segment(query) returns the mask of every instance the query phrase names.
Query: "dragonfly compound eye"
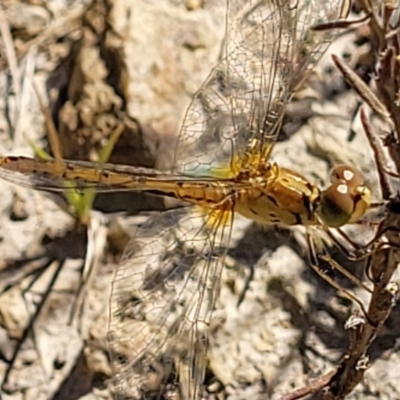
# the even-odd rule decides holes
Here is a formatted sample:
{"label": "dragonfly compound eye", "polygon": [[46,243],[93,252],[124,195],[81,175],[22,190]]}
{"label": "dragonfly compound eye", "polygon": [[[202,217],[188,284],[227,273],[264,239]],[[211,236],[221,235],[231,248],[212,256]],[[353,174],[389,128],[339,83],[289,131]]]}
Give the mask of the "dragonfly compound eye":
{"label": "dragonfly compound eye", "polygon": [[345,181],[351,192],[355,195],[359,187],[364,187],[364,180],[362,174],[356,169],[350,166],[341,164],[343,165],[338,165],[333,168],[331,172],[331,181],[334,182],[338,180]]}
{"label": "dragonfly compound eye", "polygon": [[346,181],[337,179],[330,187],[321,193],[321,200],[319,208],[319,216],[324,224],[330,227],[339,227],[349,222],[355,208],[355,204]]}
{"label": "dragonfly compound eye", "polygon": [[[343,172],[343,175],[338,174],[336,179],[329,188],[321,193],[321,200],[319,208],[319,215],[322,221],[329,227],[339,227],[347,223],[353,223],[359,220],[365,214],[369,207],[371,202],[371,192],[364,184],[361,174],[358,171],[346,168],[338,172]],[[342,176],[341,180],[338,176]],[[347,179],[343,179],[346,175]]]}

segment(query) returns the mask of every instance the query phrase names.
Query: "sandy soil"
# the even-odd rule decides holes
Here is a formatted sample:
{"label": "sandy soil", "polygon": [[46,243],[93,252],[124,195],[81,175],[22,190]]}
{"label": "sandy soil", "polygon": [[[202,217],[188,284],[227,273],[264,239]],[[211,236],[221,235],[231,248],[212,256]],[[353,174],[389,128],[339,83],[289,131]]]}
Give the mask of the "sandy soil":
{"label": "sandy soil", "polygon": [[[0,136],[0,154],[33,155],[33,145],[49,150],[49,136],[38,94],[57,125],[63,158],[97,161],[101,149],[123,121],[123,131],[110,157],[112,163],[169,169],[173,164],[175,145],[182,119],[192,97],[219,58],[225,32],[226,1],[189,0],[83,1],[51,0],[47,2],[6,0],[0,8]],[[78,227],[64,199],[57,195],[44,193],[0,182],[0,364],[1,400],[87,399],[110,399],[114,390],[107,342],[111,285],[124,245],[143,222],[174,204],[159,198],[138,194],[122,193],[97,196],[88,226]],[[236,223],[222,275],[221,291],[212,324],[203,397],[210,399],[275,399],[332,370],[346,351],[348,339],[344,324],[356,306],[319,277],[309,268],[303,228],[281,229],[261,228],[239,217]],[[327,185],[330,167],[339,161],[356,165],[364,174],[370,187],[377,188],[377,177],[370,150],[358,121],[351,121],[358,99],[346,86],[330,60],[330,53],[341,55],[352,65],[369,49],[357,45],[357,32],[337,38],[317,67],[320,79],[314,78],[313,89],[298,95],[290,107],[281,140],[275,146],[272,158],[283,166],[294,168],[319,185]],[[349,398],[356,399],[399,399],[398,325],[394,315],[371,351],[371,367],[366,379]],[[158,378],[153,365],[151,372],[143,372],[151,389],[145,398],[186,398]],[[333,247],[327,247],[332,256],[362,277],[363,263],[351,264]],[[332,273],[338,282],[365,301],[365,294],[352,283]],[[348,227],[347,234],[365,243],[369,237],[361,227]],[[237,305],[246,288],[244,299]]]}

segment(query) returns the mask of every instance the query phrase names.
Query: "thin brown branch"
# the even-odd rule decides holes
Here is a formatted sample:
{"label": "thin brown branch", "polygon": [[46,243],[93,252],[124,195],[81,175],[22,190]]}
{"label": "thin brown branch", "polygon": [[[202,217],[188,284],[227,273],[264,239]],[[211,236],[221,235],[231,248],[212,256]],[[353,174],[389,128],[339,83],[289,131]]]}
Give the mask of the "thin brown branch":
{"label": "thin brown branch", "polygon": [[375,112],[381,116],[386,119],[390,117],[390,115],[386,107],[372,91],[366,83],[348,66],[343,62],[341,58],[335,55],[332,55],[332,58],[335,64],[352,87],[360,96]]}
{"label": "thin brown branch", "polygon": [[393,195],[391,185],[388,178],[386,171],[386,166],[385,157],[382,144],[380,140],[374,134],[370,123],[367,116],[365,109],[361,107],[360,115],[361,121],[366,135],[370,145],[373,151],[378,173],[381,186],[382,198],[387,199],[392,198]]}
{"label": "thin brown branch", "polygon": [[306,386],[289,393],[282,396],[279,400],[298,400],[304,398],[304,397],[315,393],[325,386],[336,372],[336,369],[330,372],[309,382]]}

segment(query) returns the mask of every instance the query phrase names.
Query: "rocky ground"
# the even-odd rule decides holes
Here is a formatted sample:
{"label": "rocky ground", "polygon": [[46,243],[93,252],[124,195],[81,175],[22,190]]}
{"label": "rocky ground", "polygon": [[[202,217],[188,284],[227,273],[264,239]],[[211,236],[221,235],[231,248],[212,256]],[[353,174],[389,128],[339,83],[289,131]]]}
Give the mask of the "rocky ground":
{"label": "rocky ground", "polygon": [[[0,8],[0,154],[31,155],[39,148],[55,152],[49,120],[55,121],[63,158],[97,161],[102,149],[119,128],[121,133],[110,157],[110,162],[167,170],[173,165],[174,150],[182,119],[192,97],[219,58],[225,33],[226,1],[189,0],[33,1],[4,0]],[[173,205],[160,198],[130,193],[98,194],[89,218],[79,224],[67,202],[59,195],[37,192],[1,181],[0,214],[0,398],[5,400],[86,399],[112,399],[112,371],[109,359],[107,339],[111,285],[123,248],[142,223]],[[222,278],[221,290],[211,334],[204,399],[276,399],[334,369],[347,349],[348,335],[344,328],[345,322],[357,306],[319,277],[309,266],[303,229],[264,229],[240,218],[234,228]],[[337,38],[316,68],[318,72],[308,90],[298,94],[289,108],[281,139],[275,146],[272,158],[283,166],[295,169],[317,184],[326,186],[331,165],[342,162],[356,165],[362,172],[378,201],[377,175],[371,152],[358,119],[353,117],[358,101],[330,60],[330,54],[338,54],[354,67],[361,62],[367,66],[368,44],[361,40],[362,32],[355,31]],[[398,328],[395,311],[372,350],[371,365],[364,380],[349,398],[357,399],[400,399],[399,382]],[[327,247],[332,257],[362,277],[363,263],[351,264],[334,247]],[[358,225],[347,229],[348,235],[365,244],[371,233]],[[366,301],[365,293],[349,281],[333,274],[337,282]],[[160,398],[165,387],[154,377],[151,398]],[[247,287],[239,307],[238,301]]]}

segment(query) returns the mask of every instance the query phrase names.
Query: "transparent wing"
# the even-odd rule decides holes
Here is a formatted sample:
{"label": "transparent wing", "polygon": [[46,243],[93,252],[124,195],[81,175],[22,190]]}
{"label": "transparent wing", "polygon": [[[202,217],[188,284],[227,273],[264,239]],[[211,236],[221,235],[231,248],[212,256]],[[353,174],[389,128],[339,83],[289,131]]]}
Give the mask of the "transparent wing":
{"label": "transparent wing", "polygon": [[313,32],[311,27],[322,21],[326,22],[338,19],[341,0],[326,2],[318,0],[227,0],[226,38],[223,57],[196,94],[186,113],[180,133],[175,159],[177,170],[196,175],[231,176],[237,173],[246,161],[245,155],[248,148],[259,155],[259,162],[265,162],[278,135],[285,108],[294,91],[305,78],[308,72],[325,51],[331,40],[332,32]]}
{"label": "transparent wing", "polygon": [[208,328],[219,290],[220,277],[229,238],[233,213],[229,210],[206,214],[198,207],[168,211],[150,220],[139,230],[126,249],[121,263],[116,272],[111,295],[109,340],[111,349],[116,397],[138,399],[155,393],[173,398],[173,394],[179,390],[182,399],[197,399],[201,397],[201,390],[205,374]]}

